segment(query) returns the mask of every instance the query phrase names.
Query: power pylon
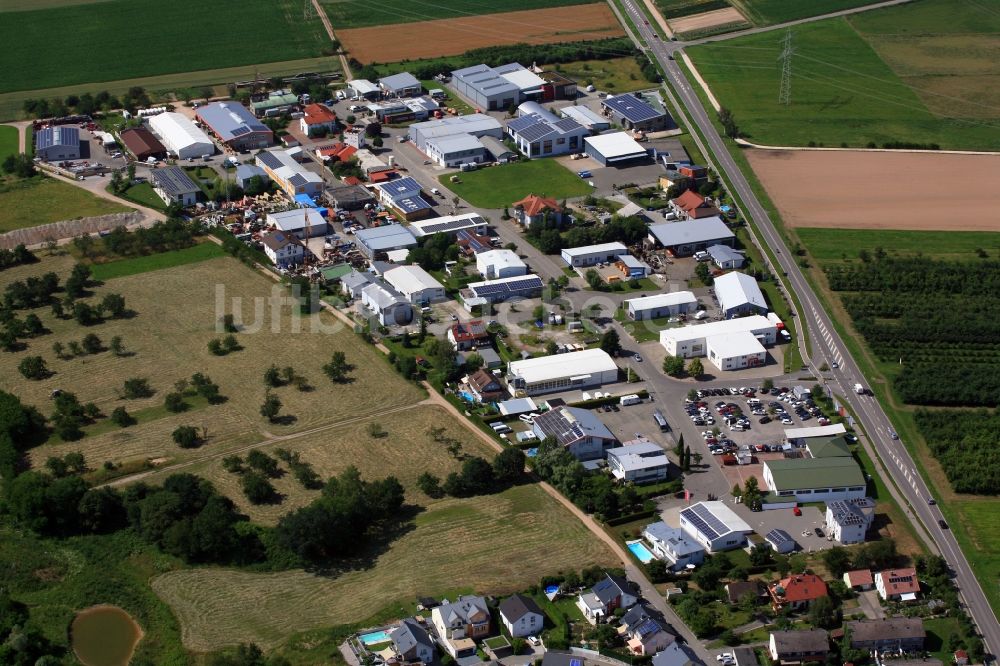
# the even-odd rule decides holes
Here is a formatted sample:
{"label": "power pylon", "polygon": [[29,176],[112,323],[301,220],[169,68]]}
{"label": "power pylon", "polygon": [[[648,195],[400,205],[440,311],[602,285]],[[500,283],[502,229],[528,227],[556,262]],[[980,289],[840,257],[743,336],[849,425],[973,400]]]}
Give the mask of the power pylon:
{"label": "power pylon", "polygon": [[788,29],[785,36],[782,41],[782,51],[778,58],[781,62],[782,68],[779,92],[779,103],[786,106],[790,104],[791,94],[792,58],[795,50],[792,44],[792,34],[791,29]]}

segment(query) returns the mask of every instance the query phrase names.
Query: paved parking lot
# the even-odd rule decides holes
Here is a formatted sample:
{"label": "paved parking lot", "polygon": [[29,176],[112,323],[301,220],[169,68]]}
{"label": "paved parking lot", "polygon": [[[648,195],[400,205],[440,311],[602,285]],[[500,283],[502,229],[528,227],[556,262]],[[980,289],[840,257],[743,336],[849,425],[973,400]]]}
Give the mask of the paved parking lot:
{"label": "paved parking lot", "polygon": [[[779,509],[746,514],[741,512],[742,516],[752,528],[761,535],[766,535],[771,529],[783,529],[797,542],[799,551],[812,552],[828,549],[838,544],[832,541],[828,541],[825,535],[824,514],[817,506],[802,506],[802,516],[795,516],[791,509]],[[814,531],[817,527],[824,531],[824,537],[817,537]],[[807,530],[809,535],[803,535]],[[731,496],[728,501],[732,502]]]}

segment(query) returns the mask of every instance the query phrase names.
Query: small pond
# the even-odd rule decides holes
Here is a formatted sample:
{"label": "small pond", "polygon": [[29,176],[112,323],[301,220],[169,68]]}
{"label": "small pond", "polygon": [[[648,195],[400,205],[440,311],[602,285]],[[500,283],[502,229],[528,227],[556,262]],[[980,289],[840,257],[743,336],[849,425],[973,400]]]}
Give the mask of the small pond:
{"label": "small pond", "polygon": [[86,666],[127,666],[132,657],[134,651],[143,634],[141,628],[127,612],[115,606],[107,605],[99,605],[78,612],[71,625],[71,645],[79,661]]}

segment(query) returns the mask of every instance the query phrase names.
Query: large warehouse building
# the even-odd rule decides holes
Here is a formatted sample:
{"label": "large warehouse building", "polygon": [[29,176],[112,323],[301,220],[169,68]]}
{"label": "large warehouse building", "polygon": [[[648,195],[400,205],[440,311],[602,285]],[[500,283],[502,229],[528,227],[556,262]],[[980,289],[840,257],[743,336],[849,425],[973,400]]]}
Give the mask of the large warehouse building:
{"label": "large warehouse building", "polygon": [[755,279],[747,274],[738,272],[731,272],[715,278],[713,285],[724,317],[731,318],[751,314],[764,314],[768,313],[768,307],[763,295]]}
{"label": "large warehouse building", "polygon": [[518,63],[510,63],[497,67],[491,67],[485,64],[475,65],[452,72],[452,87],[473,104],[484,110],[504,110],[525,100],[541,98],[546,81]]}
{"label": "large warehouse building", "polygon": [[417,148],[424,152],[428,152],[427,142],[431,140],[460,135],[470,135],[474,137],[491,136],[501,140],[504,135],[503,126],[499,121],[485,114],[470,114],[462,116],[450,116],[445,118],[412,124],[409,129],[409,134],[412,141]]}
{"label": "large warehouse building", "polygon": [[146,161],[150,158],[159,159],[166,158],[167,149],[147,128],[140,127],[125,130],[120,133],[121,142],[130,153],[139,161]]}
{"label": "large warehouse building", "polygon": [[735,241],[735,235],[718,216],[704,219],[656,224],[649,227],[649,241],[666,249],[675,256],[687,256],[713,245],[723,245],[732,246]]}
{"label": "large warehouse building", "polygon": [[619,369],[610,355],[600,349],[590,349],[581,351],[541,357],[511,362],[508,367],[508,385],[512,393],[518,395],[534,395],[556,391],[594,387],[617,382]]}
{"label": "large warehouse building", "polygon": [[625,300],[622,305],[626,308],[629,319],[636,321],[654,319],[692,312],[697,308],[698,302],[692,291],[678,291]]}
{"label": "large warehouse building", "polygon": [[153,131],[159,136],[169,153],[180,159],[196,158],[205,155],[211,155],[215,153],[215,146],[209,137],[188,118],[180,113],[166,112],[150,117],[149,124]]}
{"label": "large warehouse building", "polygon": [[616,261],[619,255],[628,254],[628,248],[620,242],[611,242],[602,244],[563,249],[560,256],[569,266],[576,267],[592,266],[601,263],[608,263]]}
{"label": "large warehouse building", "polygon": [[866,483],[863,473],[853,458],[847,457],[807,458],[768,460],[763,462],[763,479],[770,491],[778,497],[793,499],[803,502],[811,502],[860,499],[866,497]]}
{"label": "large warehouse building", "polygon": [[273,132],[240,103],[231,101],[210,104],[198,109],[197,116],[224,144],[237,151],[261,149],[270,146],[273,142]]}
{"label": "large warehouse building", "polygon": [[579,152],[583,146],[583,139],[589,135],[590,131],[571,118],[559,118],[534,101],[529,101],[521,104],[517,109],[519,117],[507,123],[507,132],[522,153],[531,158],[559,155]]}
{"label": "large warehouse building", "polygon": [[35,146],[35,155],[43,161],[72,160],[79,159],[81,155],[79,130],[75,127],[61,126],[43,128],[34,133]]}
{"label": "large warehouse building", "polygon": [[685,358],[705,356],[721,370],[732,370],[763,365],[767,355],[764,345],[774,344],[778,329],[766,317],[755,315],[749,317],[663,330],[660,334],[660,341],[669,355]]}
{"label": "large warehouse building", "polygon": [[614,132],[585,138],[584,142],[586,154],[604,166],[622,166],[636,161],[648,159],[649,155],[645,148],[626,132]]}

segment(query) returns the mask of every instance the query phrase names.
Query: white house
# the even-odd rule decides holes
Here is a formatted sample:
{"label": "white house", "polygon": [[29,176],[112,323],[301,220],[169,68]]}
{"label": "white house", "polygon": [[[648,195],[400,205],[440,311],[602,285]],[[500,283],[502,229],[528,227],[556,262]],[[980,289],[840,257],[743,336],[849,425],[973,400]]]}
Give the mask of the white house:
{"label": "white house", "polygon": [[404,265],[386,271],[383,275],[384,280],[393,287],[411,303],[416,304],[424,304],[444,300],[446,296],[444,286],[418,265]]}
{"label": "white house", "polygon": [[496,279],[526,275],[528,271],[527,266],[514,251],[507,249],[496,249],[476,254],[476,261],[477,271],[487,279]]}
{"label": "white house", "polygon": [[665,480],[668,476],[670,462],[663,449],[656,443],[647,440],[634,443],[627,443],[623,446],[610,449],[606,452],[608,467],[614,477],[621,482],[629,482],[639,484]]}
{"label": "white house", "polygon": [[327,233],[328,225],[326,219],[314,208],[307,207],[266,214],[266,223],[278,230],[290,233],[301,239],[312,237],[322,236]]}
{"label": "white house", "polygon": [[644,529],[643,537],[650,546],[651,552],[659,558],[669,561],[673,570],[678,571],[684,569],[689,565],[698,565],[704,562],[705,548],[692,539],[684,530],[670,526],[662,520],[649,525]]}
{"label": "white house", "polygon": [[768,308],[765,299],[755,279],[744,273],[734,271],[715,278],[713,285],[724,317],[731,318],[751,314],[767,314]]}
{"label": "white house", "polygon": [[370,311],[383,326],[408,324],[412,319],[412,307],[409,301],[395,290],[386,285],[374,283],[364,287],[361,291],[362,305]]}
{"label": "white house", "polygon": [[543,629],[545,616],[534,600],[529,597],[519,594],[515,594],[500,602],[499,607],[500,619],[512,637],[525,637],[538,634]]}
{"label": "white house", "polygon": [[766,364],[767,354],[766,350],[757,338],[750,332],[740,332],[736,333],[716,335],[707,340],[707,359],[720,370],[725,371],[762,366]]}
{"label": "white house", "polygon": [[694,311],[699,303],[692,291],[678,291],[624,300],[623,305],[626,309],[629,319],[638,321],[673,316]]}
{"label": "white house", "polygon": [[610,263],[616,261],[618,256],[622,254],[629,254],[626,246],[619,242],[601,244],[563,249],[561,253],[562,259],[571,267],[582,267],[591,266],[602,263]]}
{"label": "white house", "polygon": [[718,552],[742,547],[746,542],[746,536],[754,530],[722,501],[703,501],[684,508],[680,513],[680,527],[710,552]]}
{"label": "white house", "polygon": [[611,574],[606,574],[605,578],[598,582],[588,591],[579,594],[577,600],[577,606],[591,624],[596,624],[613,614],[617,608],[630,609],[638,600],[633,585],[626,578]]}
{"label": "white house", "polygon": [[920,592],[920,582],[915,568],[901,568],[876,572],[874,576],[875,586],[880,597],[884,600],[912,601],[916,599]]}
{"label": "white house", "polygon": [[854,500],[838,500],[827,503],[825,520],[828,533],[839,542],[845,544],[863,543],[866,539],[866,534],[874,519],[874,513],[875,503],[870,499],[866,497]]}
{"label": "white house", "polygon": [[663,330],[660,334],[660,341],[669,355],[687,358],[706,355],[720,370],[725,370],[762,365],[766,360],[766,354],[762,346],[774,344],[777,334],[777,327],[765,317],[757,315],[747,317]]}
{"label": "white house", "polygon": [[584,389],[618,381],[618,367],[608,353],[598,348],[581,351],[540,357],[511,362],[508,366],[508,385],[512,393],[522,393],[530,395],[574,389]]}
{"label": "white house", "polygon": [[431,618],[439,639],[444,647],[453,658],[474,655],[476,648],[475,640],[488,636],[491,628],[491,617],[489,609],[483,596],[461,596],[455,602],[445,602],[432,610]]}
{"label": "white house", "polygon": [[261,239],[265,253],[275,266],[283,268],[299,265],[304,261],[305,249],[302,243],[292,234],[279,230],[263,234]]}

